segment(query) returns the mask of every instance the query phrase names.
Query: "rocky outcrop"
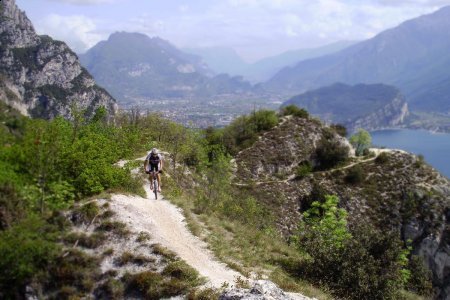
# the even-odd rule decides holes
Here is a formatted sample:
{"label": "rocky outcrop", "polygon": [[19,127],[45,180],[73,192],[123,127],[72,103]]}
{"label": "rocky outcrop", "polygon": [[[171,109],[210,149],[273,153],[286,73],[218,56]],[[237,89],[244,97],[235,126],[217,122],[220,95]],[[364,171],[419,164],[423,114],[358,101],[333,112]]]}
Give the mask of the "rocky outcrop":
{"label": "rocky outcrop", "polygon": [[[414,253],[422,257],[425,264],[433,273],[433,284],[436,289],[436,298],[443,299],[449,298],[450,280],[450,184],[449,180],[415,156],[406,152],[385,150],[384,159],[367,158],[359,162],[355,162],[355,166],[339,166],[329,170],[313,170],[298,176],[295,168],[306,162],[313,163],[314,155],[318,142],[327,131],[317,120],[291,117],[259,138],[252,146],[240,152],[235,159],[235,185],[243,186],[272,212],[278,228],[287,238],[296,230],[302,212],[321,195],[327,194],[336,195],[340,198],[340,206],[348,210],[348,223],[353,224],[368,224],[382,231],[395,231],[404,242],[411,241]],[[357,183],[348,180],[352,171],[359,172],[360,178]]]}
{"label": "rocky outcrop", "polygon": [[233,288],[235,289],[226,290],[219,298],[219,300],[296,300],[294,299],[303,300],[311,300],[311,298],[306,297],[299,294],[294,294],[296,295],[286,293],[276,286],[273,282],[264,280],[260,280],[255,283],[251,289]]}
{"label": "rocky outcrop", "polygon": [[80,64],[77,56],[64,42],[56,41],[47,36],[38,36],[24,12],[20,11],[13,0],[3,0],[0,15],[0,67],[1,81],[15,97],[8,97],[2,99],[26,115],[48,119],[60,116],[71,118],[71,109],[75,107],[80,110],[85,110],[88,116],[92,115],[98,107],[104,107],[111,116],[117,111],[117,105],[115,101],[105,90],[98,86],[88,72]]}

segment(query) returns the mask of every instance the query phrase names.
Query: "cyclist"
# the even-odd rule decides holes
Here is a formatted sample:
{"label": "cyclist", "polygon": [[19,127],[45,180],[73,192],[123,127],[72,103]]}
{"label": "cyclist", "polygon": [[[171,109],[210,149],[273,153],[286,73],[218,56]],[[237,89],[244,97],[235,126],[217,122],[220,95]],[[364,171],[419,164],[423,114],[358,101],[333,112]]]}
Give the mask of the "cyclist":
{"label": "cyclist", "polygon": [[149,178],[150,182],[150,189],[153,190],[153,172],[157,172],[156,173],[158,184],[158,192],[161,192],[161,185],[160,174],[158,174],[162,171],[163,165],[163,159],[162,155],[159,154],[156,148],[153,148],[150,153],[146,157],[144,165],[144,169],[147,174],[150,174]]}

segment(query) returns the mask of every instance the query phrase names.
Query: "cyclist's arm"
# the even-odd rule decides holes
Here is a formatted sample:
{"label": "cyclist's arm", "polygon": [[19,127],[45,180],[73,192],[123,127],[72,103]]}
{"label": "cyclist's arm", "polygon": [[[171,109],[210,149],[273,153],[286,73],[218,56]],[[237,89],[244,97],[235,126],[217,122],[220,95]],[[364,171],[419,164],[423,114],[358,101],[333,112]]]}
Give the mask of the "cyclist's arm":
{"label": "cyclist's arm", "polygon": [[163,168],[163,158],[161,158],[160,161],[160,170],[164,169]]}

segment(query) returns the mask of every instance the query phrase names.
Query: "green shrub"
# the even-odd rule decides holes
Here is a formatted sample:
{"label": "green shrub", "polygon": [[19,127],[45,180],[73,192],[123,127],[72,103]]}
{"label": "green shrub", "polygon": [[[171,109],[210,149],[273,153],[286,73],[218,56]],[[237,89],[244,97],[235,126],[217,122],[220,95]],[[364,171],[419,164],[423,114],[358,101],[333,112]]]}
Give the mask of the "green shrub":
{"label": "green shrub", "polygon": [[349,169],[347,175],[345,176],[345,180],[347,183],[355,185],[359,184],[363,182],[365,178],[365,173],[361,166],[359,165],[355,165]]}
{"label": "green shrub", "polygon": [[315,204],[304,216],[304,222],[298,240],[301,249],[310,255],[310,259],[303,261],[291,272],[303,278],[319,284],[325,284],[338,297],[349,299],[399,299],[399,292],[403,288],[408,271],[405,265],[405,259],[409,250],[404,249],[400,240],[395,232],[380,232],[365,225],[358,226],[349,231],[345,224],[345,214],[340,213],[336,201],[331,201],[328,196],[326,203],[321,205]]}
{"label": "green shrub", "polygon": [[316,149],[315,154],[317,161],[317,169],[324,170],[332,168],[343,162],[347,160],[349,156],[349,148],[345,145],[341,143],[336,139],[332,138],[323,137],[319,143]]}
{"label": "green shrub", "polygon": [[432,275],[431,271],[426,268],[422,258],[416,255],[412,255],[409,260],[408,269],[410,270],[411,274],[410,278],[407,284],[407,289],[425,297],[429,297],[433,295]]}
{"label": "green shrub", "polygon": [[309,113],[304,109],[297,106],[293,104],[292,104],[282,108],[280,113],[282,116],[286,116],[291,115],[296,117],[308,119],[309,117]]}
{"label": "green shrub", "polygon": [[389,161],[389,157],[390,157],[388,153],[387,152],[383,152],[381,153],[376,157],[375,162],[376,163],[381,165],[385,164]]}
{"label": "green shrub", "polygon": [[347,137],[348,131],[347,133],[347,129],[344,125],[340,124],[334,124],[330,126],[337,134],[343,137]]}
{"label": "green shrub", "polygon": [[357,133],[350,137],[349,142],[355,147],[355,151],[357,156],[363,155],[364,150],[370,147],[371,145],[371,137],[370,133],[363,129],[359,129]]}
{"label": "green shrub", "polygon": [[48,266],[52,264],[60,253],[60,247],[55,242],[56,238],[54,228],[49,226],[42,220],[35,217],[28,217],[9,229],[0,232],[0,297],[13,299],[18,295],[23,295],[25,286],[31,282],[34,277],[47,270]]}
{"label": "green shrub", "polygon": [[311,162],[307,161],[304,161],[299,164],[295,170],[295,174],[298,179],[301,179],[305,177],[310,174],[313,170],[313,168]]}

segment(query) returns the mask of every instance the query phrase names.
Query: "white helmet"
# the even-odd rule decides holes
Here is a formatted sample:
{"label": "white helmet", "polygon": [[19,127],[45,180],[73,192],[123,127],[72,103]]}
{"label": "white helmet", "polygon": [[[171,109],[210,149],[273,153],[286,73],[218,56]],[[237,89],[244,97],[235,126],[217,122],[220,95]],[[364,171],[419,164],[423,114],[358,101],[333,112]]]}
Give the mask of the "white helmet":
{"label": "white helmet", "polygon": [[152,148],[151,153],[151,154],[156,155],[158,152],[156,148]]}

